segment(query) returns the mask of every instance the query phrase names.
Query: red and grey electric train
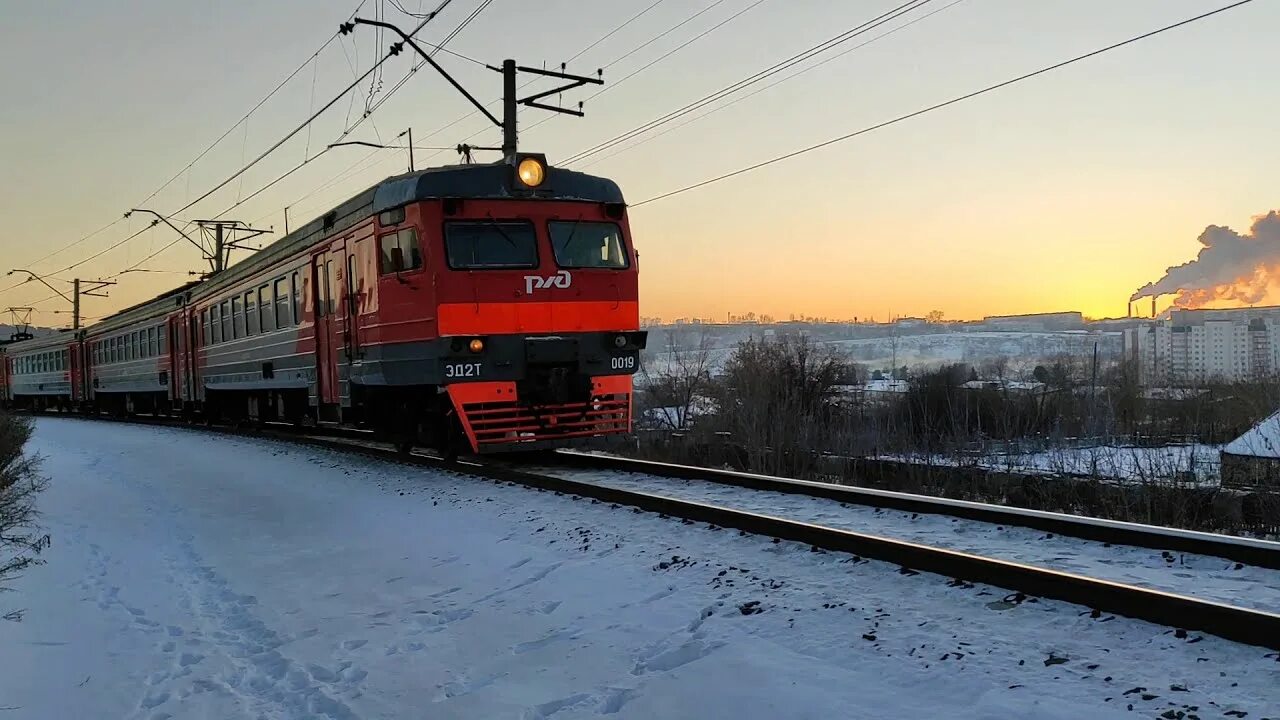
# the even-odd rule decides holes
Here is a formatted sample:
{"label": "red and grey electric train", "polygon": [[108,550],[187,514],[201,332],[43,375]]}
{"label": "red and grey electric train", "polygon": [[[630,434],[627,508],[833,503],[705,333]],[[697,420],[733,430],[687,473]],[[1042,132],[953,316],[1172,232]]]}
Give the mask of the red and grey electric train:
{"label": "red and grey electric train", "polygon": [[623,195],[612,180],[548,166],[541,155],[523,154],[502,163],[440,167],[388,178],[239,263],[205,281],[195,282],[82,329],[0,347],[0,400],[17,407],[115,413],[183,413],[227,420],[338,423],[370,427],[403,447],[419,444],[476,452],[553,447],[581,439],[631,431],[632,376],[647,338],[639,328],[637,257],[631,239]]}

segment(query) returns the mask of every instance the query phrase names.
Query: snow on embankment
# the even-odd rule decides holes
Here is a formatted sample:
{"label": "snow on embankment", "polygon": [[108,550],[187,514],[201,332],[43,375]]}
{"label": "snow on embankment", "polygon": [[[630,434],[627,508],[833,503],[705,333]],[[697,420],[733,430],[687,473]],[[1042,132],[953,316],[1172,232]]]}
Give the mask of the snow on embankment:
{"label": "snow on embankment", "polygon": [[1120,618],[1093,620],[1079,607],[1048,601],[1023,601],[991,588],[950,586],[945,579],[844,556],[551,494],[310,449],[191,432],[42,418],[31,448],[45,455],[52,484],[42,503],[54,542],[48,565],[31,571],[0,601],[29,609],[25,622],[0,624],[0,705],[6,717],[267,718],[479,717],[570,718],[985,717],[1120,718],[1196,709],[1205,718],[1236,709],[1256,718],[1273,709],[1280,665],[1259,649]]}

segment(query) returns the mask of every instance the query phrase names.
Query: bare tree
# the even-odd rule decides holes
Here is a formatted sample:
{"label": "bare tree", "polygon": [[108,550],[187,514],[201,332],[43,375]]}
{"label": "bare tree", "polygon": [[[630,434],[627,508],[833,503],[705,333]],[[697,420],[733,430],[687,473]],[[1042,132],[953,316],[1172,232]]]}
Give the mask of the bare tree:
{"label": "bare tree", "polygon": [[803,334],[785,334],[775,338],[751,339],[739,344],[725,363],[723,380],[717,384],[719,422],[746,454],[752,468],[761,472],[805,474],[813,467],[812,453],[830,444],[835,416],[834,391],[849,375],[850,369],[843,356],[828,346],[819,345]]}
{"label": "bare tree", "polygon": [[[35,506],[35,499],[47,482],[37,474],[39,460],[24,452],[24,447],[32,432],[32,422],[0,412],[0,590],[8,589],[4,585],[15,578],[30,566],[43,562],[38,556],[50,543],[49,535],[41,533],[36,524],[38,513]],[[12,611],[2,617],[9,620],[20,620],[22,611]]]}
{"label": "bare tree", "polygon": [[643,363],[640,374],[642,386],[642,409],[646,421],[662,429],[675,430],[687,430],[703,404],[709,400],[710,394],[713,340],[704,328],[696,332],[669,330],[665,335],[666,346]]}

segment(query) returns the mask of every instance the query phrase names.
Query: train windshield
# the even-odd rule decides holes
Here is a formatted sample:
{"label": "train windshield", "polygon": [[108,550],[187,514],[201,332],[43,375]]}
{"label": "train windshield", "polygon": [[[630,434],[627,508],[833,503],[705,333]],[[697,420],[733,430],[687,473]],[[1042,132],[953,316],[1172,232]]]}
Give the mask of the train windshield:
{"label": "train windshield", "polygon": [[445,236],[448,265],[454,269],[482,269],[533,268],[538,266],[536,233],[530,222],[488,220],[483,221],[449,222],[445,224]]}
{"label": "train windshield", "polygon": [[551,221],[548,225],[556,262],[560,267],[573,268],[625,269],[629,264],[619,225],[608,222],[564,221]]}

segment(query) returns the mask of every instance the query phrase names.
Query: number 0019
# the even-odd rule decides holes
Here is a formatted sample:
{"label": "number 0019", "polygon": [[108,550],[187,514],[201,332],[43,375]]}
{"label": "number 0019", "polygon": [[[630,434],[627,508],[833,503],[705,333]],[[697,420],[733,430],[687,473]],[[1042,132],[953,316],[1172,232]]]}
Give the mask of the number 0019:
{"label": "number 0019", "polygon": [[624,356],[622,357],[615,357],[611,358],[611,367],[615,370],[621,370],[625,369],[629,370],[635,368],[636,360],[635,356]]}

